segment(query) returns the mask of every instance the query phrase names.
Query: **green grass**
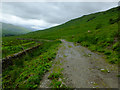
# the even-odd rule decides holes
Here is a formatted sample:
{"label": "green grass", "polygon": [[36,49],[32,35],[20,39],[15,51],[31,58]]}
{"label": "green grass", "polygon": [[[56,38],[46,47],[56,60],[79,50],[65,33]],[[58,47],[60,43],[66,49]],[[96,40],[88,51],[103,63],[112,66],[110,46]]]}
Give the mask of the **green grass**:
{"label": "green grass", "polygon": [[[119,57],[120,59],[119,51],[120,53],[120,44],[119,42],[120,38],[120,33],[118,29],[118,23],[120,23],[120,18],[118,17],[119,9],[120,7],[116,7],[109,10],[101,12],[95,13],[89,15],[85,15],[79,18],[74,19],[67,22],[63,24],[50,28],[44,30],[34,31],[36,32],[31,32],[27,34],[19,36],[7,37],[3,37],[3,42],[6,42],[7,38],[8,40],[12,39],[19,38],[24,38],[41,39],[47,39],[52,40],[61,39],[65,39],[72,42],[76,42],[81,44],[81,45],[89,48],[90,50],[100,52],[106,55],[108,62],[113,63],[115,64],[120,62]],[[108,50],[113,53],[108,54],[106,53]]]}
{"label": "green grass", "polygon": [[60,68],[57,64],[56,66],[52,73],[50,73],[50,75],[48,77],[49,80],[50,78],[51,82],[50,86],[52,86],[52,88],[69,88],[64,84],[63,83],[63,76],[62,72],[63,68]]}
{"label": "green grass", "polygon": [[63,73],[58,72],[56,73],[54,72],[50,74],[48,78],[49,79],[53,80],[54,79],[58,80],[62,74]]}
{"label": "green grass", "polygon": [[106,73],[110,73],[108,69],[100,69],[100,71]]}
{"label": "green grass", "polygon": [[[120,33],[118,29],[118,23],[120,23],[120,18],[118,17],[119,9],[120,7],[116,7],[109,10],[101,12],[95,13],[89,15],[85,15],[79,18],[74,19],[67,22],[58,26],[43,30],[33,32],[20,36],[16,36],[19,37],[27,38],[40,39],[53,39],[51,40],[60,39],[65,39],[72,42],[76,42],[81,44],[81,45],[89,48],[90,50],[100,52],[106,55],[108,62],[115,64],[120,62],[119,57],[120,59],[119,51],[120,53],[120,45],[119,41]],[[106,52],[109,50],[112,53],[107,54]]]}
{"label": "green grass", "polygon": [[14,65],[10,66],[4,70],[3,71],[2,78],[3,76],[2,80],[3,80],[2,84],[3,88],[37,88],[39,84],[41,79],[45,72],[49,70],[49,69],[52,65],[51,59],[52,61],[56,56],[57,48],[60,43],[60,41],[56,41],[52,42],[47,42],[45,43],[44,41],[44,44],[36,50],[33,51],[22,57],[15,60],[13,60]]}
{"label": "green grass", "polygon": [[[9,55],[11,55],[15,53],[19,53],[17,52],[22,51],[28,48],[38,45],[40,43],[36,43],[35,41],[21,40],[12,40],[14,41],[10,41],[2,43],[2,57],[4,58]],[[18,44],[18,42],[19,42],[19,43]]]}

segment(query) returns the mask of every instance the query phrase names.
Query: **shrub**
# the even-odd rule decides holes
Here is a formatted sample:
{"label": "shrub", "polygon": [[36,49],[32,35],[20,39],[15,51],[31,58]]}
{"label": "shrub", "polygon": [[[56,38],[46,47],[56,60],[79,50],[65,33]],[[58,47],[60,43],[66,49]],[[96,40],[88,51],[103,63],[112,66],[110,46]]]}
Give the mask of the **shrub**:
{"label": "shrub", "polygon": [[85,41],[84,41],[80,43],[82,44],[80,45],[87,47],[91,44],[90,43]]}
{"label": "shrub", "polygon": [[112,50],[107,50],[109,49],[105,50],[104,54],[107,55],[108,55],[112,54]]}
{"label": "shrub", "polygon": [[94,19],[95,18],[97,17],[94,16],[90,18],[86,21],[88,22]]}
{"label": "shrub", "polygon": [[97,49],[95,45],[90,45],[89,49],[92,49],[90,50],[95,51]]}
{"label": "shrub", "polygon": [[117,42],[112,46],[113,50],[118,50],[119,48],[119,42]]}
{"label": "shrub", "polygon": [[55,73],[57,72],[55,72],[51,73],[48,77],[48,79],[54,80],[52,79],[54,79],[58,80],[59,78],[62,74],[59,72]]}
{"label": "shrub", "polygon": [[109,19],[109,23],[112,24],[116,23],[116,22],[120,21],[120,17],[116,18],[118,19]]}
{"label": "shrub", "polygon": [[96,30],[101,28],[102,26],[102,24],[97,24],[96,29],[95,27]]}

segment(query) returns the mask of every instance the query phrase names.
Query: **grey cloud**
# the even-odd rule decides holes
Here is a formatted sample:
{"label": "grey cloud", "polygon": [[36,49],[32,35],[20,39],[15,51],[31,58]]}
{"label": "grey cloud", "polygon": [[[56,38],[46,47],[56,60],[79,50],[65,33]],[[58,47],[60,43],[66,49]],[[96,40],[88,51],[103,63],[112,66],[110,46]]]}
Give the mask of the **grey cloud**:
{"label": "grey cloud", "polygon": [[94,2],[96,3],[92,2],[84,2],[86,3],[82,2],[46,2],[48,3],[40,2],[33,3],[31,2],[18,2],[20,3],[16,2],[17,3],[13,2],[8,2],[10,3],[4,3],[2,4],[3,8],[2,6],[2,11],[3,15],[6,14],[8,14],[16,16],[21,18],[25,20],[34,19],[39,20],[43,20],[48,23],[53,24],[60,24],[65,22],[71,19],[79,17],[83,15],[92,13],[100,11],[103,11],[113,7],[117,6],[117,2],[105,2],[107,3],[100,2],[102,3]]}

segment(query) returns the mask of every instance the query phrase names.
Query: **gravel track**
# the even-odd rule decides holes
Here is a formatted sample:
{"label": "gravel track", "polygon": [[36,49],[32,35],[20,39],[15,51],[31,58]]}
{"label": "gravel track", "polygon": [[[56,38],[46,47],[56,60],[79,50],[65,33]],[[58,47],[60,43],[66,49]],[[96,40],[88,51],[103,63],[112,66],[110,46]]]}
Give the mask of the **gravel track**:
{"label": "gravel track", "polygon": [[[61,46],[58,51],[58,53],[56,57],[55,61],[60,61],[61,64],[62,62],[61,68],[64,68],[63,72],[62,72],[65,79],[65,82],[68,87],[75,88],[118,88],[118,79],[117,74],[118,76],[118,70],[117,65],[114,65],[107,63],[103,55],[97,54],[93,52],[92,52],[86,48],[79,45],[75,45],[74,43],[65,41],[66,40],[61,40],[62,42]],[[43,78],[43,80],[41,82],[42,88],[45,88],[48,82],[50,83],[50,82],[47,78],[49,74],[49,71]]]}

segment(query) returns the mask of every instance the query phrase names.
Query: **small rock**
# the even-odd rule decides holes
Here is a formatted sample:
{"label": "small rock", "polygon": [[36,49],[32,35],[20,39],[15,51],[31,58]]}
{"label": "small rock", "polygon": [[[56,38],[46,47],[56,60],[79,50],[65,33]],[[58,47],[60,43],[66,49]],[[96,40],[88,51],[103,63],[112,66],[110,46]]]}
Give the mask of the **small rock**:
{"label": "small rock", "polygon": [[58,81],[62,81],[62,79],[60,77]]}
{"label": "small rock", "polygon": [[106,69],[100,69],[102,71]]}
{"label": "small rock", "polygon": [[88,57],[92,56],[90,55],[92,54],[88,54]]}
{"label": "small rock", "polygon": [[88,33],[92,31],[88,30]]}
{"label": "small rock", "polygon": [[92,81],[91,84],[93,83]]}
{"label": "small rock", "polygon": [[109,69],[108,72],[109,73],[110,73]]}
{"label": "small rock", "polygon": [[66,86],[66,85],[63,81],[62,84],[61,83],[60,87]]}

